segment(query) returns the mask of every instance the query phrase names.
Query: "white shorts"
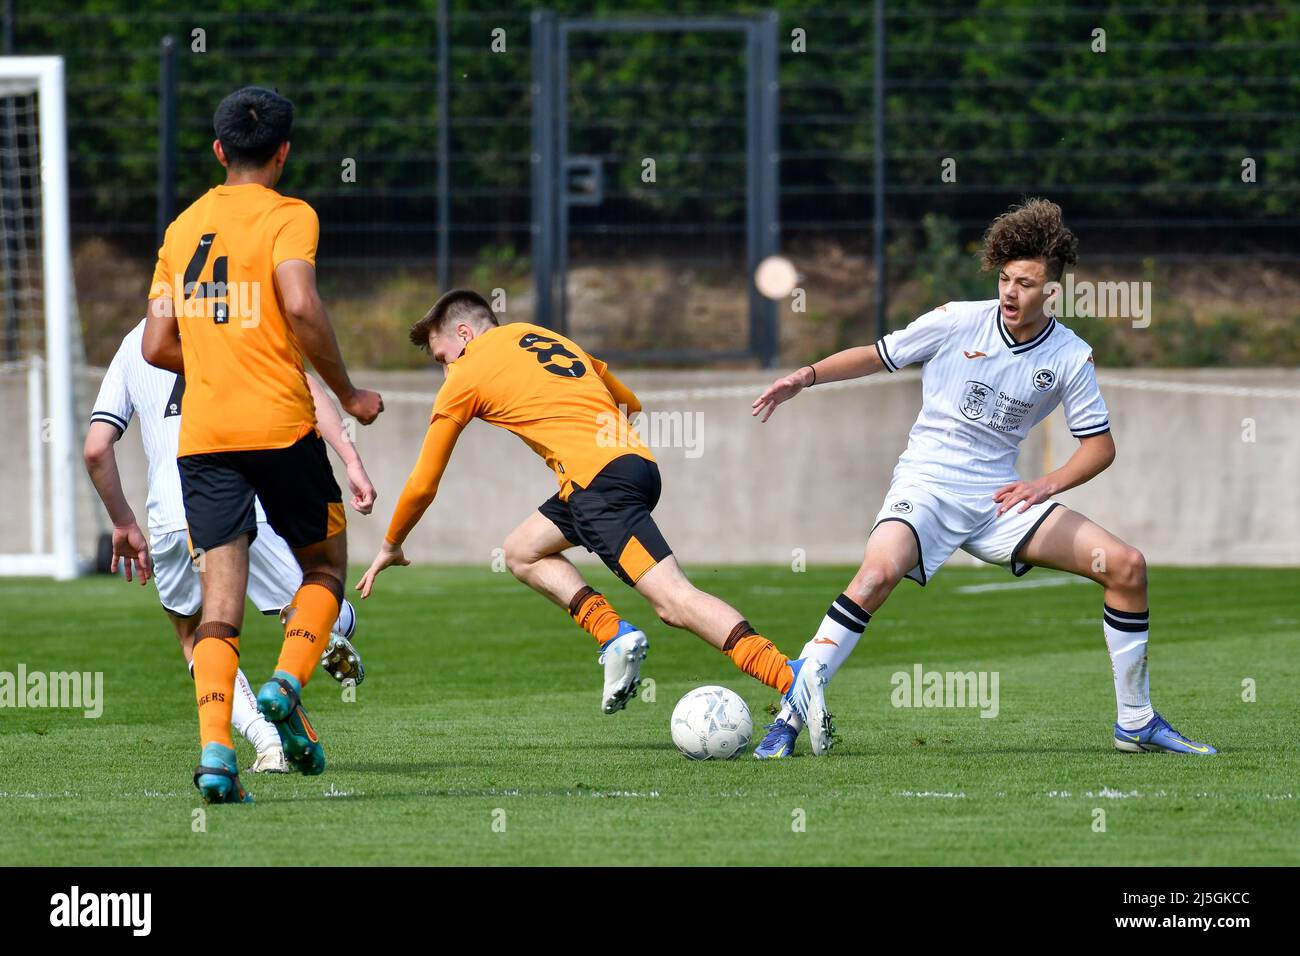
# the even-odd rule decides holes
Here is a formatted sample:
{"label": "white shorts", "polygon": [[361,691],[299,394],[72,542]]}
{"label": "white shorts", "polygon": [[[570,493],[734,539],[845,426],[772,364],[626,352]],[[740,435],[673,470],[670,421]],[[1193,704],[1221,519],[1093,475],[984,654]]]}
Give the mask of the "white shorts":
{"label": "white shorts", "polygon": [[[259,522],[256,536],[249,550],[249,576],[247,596],[263,614],[277,614],[291,602],[302,581],[301,569],[287,543],[265,522]],[[150,546],[156,584],[162,606],[171,614],[184,617],[192,616],[201,609],[201,591],[199,574],[194,566],[189,551],[187,533],[184,529],[152,536]]]}
{"label": "white shorts", "polygon": [[1020,514],[1018,504],[1001,516],[996,516],[998,505],[989,494],[965,495],[907,480],[901,480],[892,484],[872,529],[885,521],[897,521],[907,525],[915,536],[919,554],[918,563],[905,575],[923,586],[958,548],[987,563],[1007,568],[1016,576],[1024,575],[1032,566],[1017,560],[1017,554],[1041,523],[1061,503],[1048,501],[1032,505]]}

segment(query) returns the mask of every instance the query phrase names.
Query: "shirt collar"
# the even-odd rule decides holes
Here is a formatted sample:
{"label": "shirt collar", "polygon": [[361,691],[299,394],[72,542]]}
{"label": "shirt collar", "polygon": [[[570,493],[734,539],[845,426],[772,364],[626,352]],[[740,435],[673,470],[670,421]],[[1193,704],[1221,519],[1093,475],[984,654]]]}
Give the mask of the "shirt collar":
{"label": "shirt collar", "polygon": [[1010,351],[1014,354],[1021,354],[1029,351],[1040,345],[1048,339],[1056,326],[1056,321],[1054,317],[1049,317],[1048,322],[1038,334],[1026,342],[1017,342],[1006,327],[1001,315],[1000,303],[995,309],[995,319],[1001,339]]}

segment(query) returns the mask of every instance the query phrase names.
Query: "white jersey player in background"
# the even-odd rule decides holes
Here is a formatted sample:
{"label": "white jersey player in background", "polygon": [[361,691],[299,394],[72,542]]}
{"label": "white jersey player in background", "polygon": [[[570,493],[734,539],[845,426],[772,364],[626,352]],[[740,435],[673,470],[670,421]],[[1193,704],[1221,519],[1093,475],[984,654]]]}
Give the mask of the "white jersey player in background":
{"label": "white jersey player in background", "polygon": [[[985,235],[983,264],[998,275],[998,300],[947,303],[869,346],[844,350],[774,382],[752,405],[765,422],[777,406],[814,384],[850,379],[915,364],[922,365],[922,407],[868,540],[864,561],[845,592],[831,604],[817,632],[800,655],[823,661],[828,682],[851,652],[871,618],[904,576],[924,585],[957,548],[1020,576],[1036,565],[1066,571],[1097,581],[1104,588],[1103,631],[1112,662],[1117,704],[1114,746],[1120,750],[1213,754],[1216,749],[1179,735],[1151,706],[1147,666],[1149,609],[1144,555],[1087,518],[1049,499],[1098,476],[1116,455],[1107,410],[1099,390],[1090,346],[1050,315],[1049,288],[1076,259],[1077,242],[1054,203],[1035,198],[997,218]],[[1028,482],[1014,470],[1021,441],[1060,404],[1079,447],[1061,468]],[[801,728],[797,716],[783,709],[754,754],[761,759],[789,756]],[[832,741],[813,737],[813,753],[824,753]]]}
{"label": "white jersey player in background", "polygon": [[[93,408],[84,451],[87,469],[113,524],[113,574],[121,561],[128,582],[134,567],[142,585],[154,576],[160,601],[171,621],[192,674],[191,653],[201,610],[200,573],[191,557],[177,461],[184,378],[148,364],[142,356],[143,321],[125,337],[107,370]],[[255,502],[258,531],[251,548],[247,596],[262,613],[279,615],[292,600],[303,574],[288,545],[267,523],[260,502]],[[251,771],[289,772],[277,729],[258,712],[254,693],[241,669],[237,675],[232,725],[258,752]],[[365,515],[371,512],[376,495],[355,447],[345,436],[338,412],[312,376],[307,376],[321,434],[345,463],[354,509]],[[138,413],[148,466],[147,541],[122,490],[113,446]],[[365,679],[360,659],[349,639],[355,634],[355,609],[344,600],[321,666],[338,681]]]}

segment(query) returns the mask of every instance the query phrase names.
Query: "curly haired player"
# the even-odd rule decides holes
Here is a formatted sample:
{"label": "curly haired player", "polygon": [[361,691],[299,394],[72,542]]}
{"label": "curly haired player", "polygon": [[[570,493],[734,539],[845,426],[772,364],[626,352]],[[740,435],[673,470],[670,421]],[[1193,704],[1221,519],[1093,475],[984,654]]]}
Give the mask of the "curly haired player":
{"label": "curly haired player", "polygon": [[[846,589],[832,604],[803,655],[824,662],[828,681],[847,658],[872,617],[904,576],[923,586],[957,548],[1021,576],[1036,565],[1087,577],[1103,586],[1103,631],[1112,662],[1118,709],[1113,745],[1120,750],[1212,754],[1216,749],[1180,735],[1151,707],[1147,667],[1149,608],[1144,555],[1091,520],[1051,500],[1054,495],[1092,480],[1116,457],[1107,409],[1099,391],[1090,347],[1050,314],[1050,287],[1076,259],[1077,239],[1063,223],[1059,205],[1033,198],[996,218],[984,237],[983,266],[998,276],[998,299],[944,304],[874,344],[841,351],[774,382],[752,405],[765,422],[777,407],[808,387],[921,364],[923,403],[869,538],[862,565]],[[1021,480],[1014,467],[1021,441],[1060,404],[1079,446],[1063,466],[1036,480]],[[780,713],[754,754],[762,760],[790,755],[801,728],[799,717],[787,708]]]}

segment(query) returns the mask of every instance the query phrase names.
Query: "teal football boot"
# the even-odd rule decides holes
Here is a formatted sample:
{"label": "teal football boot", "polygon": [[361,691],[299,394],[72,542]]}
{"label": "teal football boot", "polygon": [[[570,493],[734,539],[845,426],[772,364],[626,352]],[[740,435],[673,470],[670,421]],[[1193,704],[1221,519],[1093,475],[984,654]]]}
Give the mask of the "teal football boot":
{"label": "teal football boot", "polygon": [[301,702],[301,686],[294,676],[282,671],[276,671],[271,680],[264,684],[257,696],[258,709],[276,728],[280,736],[285,756],[291,766],[305,775],[318,775],[324,772],[326,764],[324,750]]}
{"label": "teal football boot", "polygon": [[241,785],[238,778],[235,749],[213,741],[203,747],[199,766],[195,770],[193,780],[205,803],[211,804],[230,803],[251,803],[253,798]]}

